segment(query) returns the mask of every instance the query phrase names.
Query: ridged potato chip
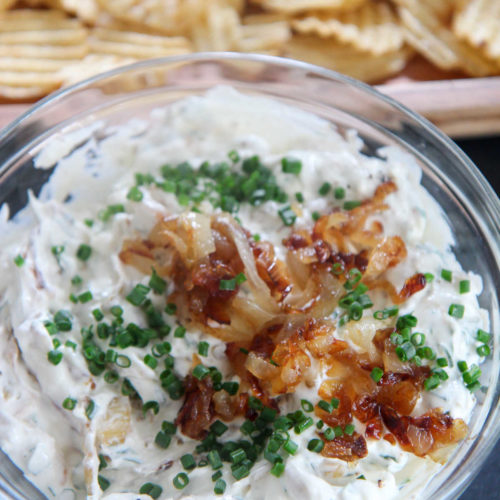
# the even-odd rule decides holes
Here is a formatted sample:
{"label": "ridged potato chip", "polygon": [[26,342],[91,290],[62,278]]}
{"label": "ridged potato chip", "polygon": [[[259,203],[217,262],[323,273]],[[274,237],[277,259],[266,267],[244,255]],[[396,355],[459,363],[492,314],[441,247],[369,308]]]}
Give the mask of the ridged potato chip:
{"label": "ridged potato chip", "polygon": [[9,99],[31,99],[42,96],[60,87],[64,81],[58,71],[82,58],[88,53],[87,36],[87,30],[78,20],[66,18],[65,14],[59,11],[49,10],[17,10],[0,13],[0,96]]}
{"label": "ridged potato chip", "polygon": [[241,26],[240,30],[241,34],[240,38],[237,42],[236,49],[243,52],[254,52],[279,54],[286,42],[290,40],[291,36],[291,30],[288,22],[284,21],[277,21],[259,24],[255,23]]}
{"label": "ridged potato chip", "polygon": [[329,68],[367,82],[376,82],[388,77],[402,70],[412,53],[410,49],[406,48],[378,56],[365,52],[360,51],[349,45],[344,44],[332,39],[323,39],[313,36],[299,35],[293,37],[291,41],[286,44],[285,51],[286,56]]}
{"label": "ridged potato chip", "polygon": [[472,76],[485,76],[498,73],[499,69],[496,64],[485,57],[479,52],[460,40],[453,32],[444,25],[434,13],[428,3],[418,0],[396,0],[399,6],[399,14],[405,30],[405,36],[408,43],[430,61],[440,68],[445,70],[460,69]]}
{"label": "ridged potato chip", "polygon": [[333,37],[342,42],[351,44],[357,48],[378,55],[396,51],[402,48],[405,42],[403,31],[399,25],[397,17],[389,5],[384,3],[368,3],[357,10],[336,14],[320,13],[316,15],[311,15],[292,21],[292,27],[301,34],[315,34],[325,38]]}
{"label": "ridged potato chip", "polygon": [[250,0],[254,3],[257,4],[266,9],[290,13],[297,13],[309,10],[318,10],[322,9],[331,10],[350,10],[358,8],[361,5],[368,2],[370,0]]}
{"label": "ridged potato chip", "polygon": [[500,0],[470,0],[462,5],[457,11],[454,17],[453,24],[453,28],[456,34],[461,38],[467,41],[474,46],[484,50],[487,55],[492,58],[500,61]]}

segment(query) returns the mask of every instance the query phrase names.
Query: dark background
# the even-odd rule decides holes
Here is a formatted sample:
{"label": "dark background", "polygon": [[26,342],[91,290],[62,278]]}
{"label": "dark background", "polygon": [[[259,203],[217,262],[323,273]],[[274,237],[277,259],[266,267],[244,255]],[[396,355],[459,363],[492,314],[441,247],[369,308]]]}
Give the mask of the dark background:
{"label": "dark background", "polygon": [[[457,141],[457,143],[480,169],[498,194],[500,191],[500,137],[486,139]],[[499,441],[477,476],[459,499],[463,500],[500,499],[500,441]]]}

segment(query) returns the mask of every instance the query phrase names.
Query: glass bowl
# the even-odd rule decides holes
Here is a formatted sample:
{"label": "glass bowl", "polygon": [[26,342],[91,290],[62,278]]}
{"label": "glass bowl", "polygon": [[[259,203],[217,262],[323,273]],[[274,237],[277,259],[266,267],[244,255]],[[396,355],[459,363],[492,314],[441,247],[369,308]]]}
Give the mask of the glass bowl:
{"label": "glass bowl", "polygon": [[[489,387],[479,398],[471,419],[469,436],[457,449],[446,465],[431,480],[422,494],[422,498],[443,499],[456,498],[473,478],[493,447],[500,433],[499,396],[500,330],[498,300],[500,292],[500,201],[480,172],[456,145],[427,121],[365,84],[322,68],[295,61],[266,56],[234,54],[208,53],[146,61],[106,73],[56,93],[41,101],[0,133],[0,205],[8,203],[11,216],[26,205],[29,189],[37,193],[50,176],[52,169],[34,169],[32,160],[48,141],[58,140],[99,120],[113,126],[133,117],[147,118],[153,108],[166,105],[187,96],[199,94],[218,84],[231,85],[243,93],[269,96],[319,115],[336,125],[341,132],[354,127],[364,141],[366,154],[375,156],[379,146],[395,145],[415,155],[423,171],[423,184],[443,208],[456,239],[455,251],[464,269],[473,271],[483,277],[484,290],[480,298],[481,307],[489,311],[492,331],[494,335],[493,354],[483,365],[483,381]],[[38,493],[6,456],[0,452],[0,494],[13,498],[34,500],[45,497]]]}

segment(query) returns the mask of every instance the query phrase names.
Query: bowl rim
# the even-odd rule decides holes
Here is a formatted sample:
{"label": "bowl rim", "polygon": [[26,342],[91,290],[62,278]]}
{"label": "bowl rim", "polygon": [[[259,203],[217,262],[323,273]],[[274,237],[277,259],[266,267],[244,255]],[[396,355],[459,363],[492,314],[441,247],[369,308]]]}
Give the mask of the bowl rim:
{"label": "bowl rim", "polygon": [[[108,78],[139,69],[144,69],[167,63],[219,60],[235,60],[239,59],[254,62],[268,63],[293,68],[307,69],[322,76],[345,83],[382,101],[419,123],[429,134],[441,142],[471,170],[475,178],[486,192],[490,201],[494,202],[497,213],[500,219],[500,199],[486,178],[479,169],[472,161],[458,146],[453,140],[427,119],[391,97],[383,93],[375,87],[354,78],[324,67],[294,59],[263,54],[231,52],[197,52],[188,54],[156,58],[140,61],[97,74],[67,87],[61,88],[38,101],[22,114],[0,130],[0,146],[5,139],[28,119],[35,114],[76,91],[97,82]],[[500,229],[500,220],[498,225]]]}
{"label": "bowl rim", "polygon": [[[75,93],[98,82],[133,71],[146,69],[173,63],[219,62],[230,61],[257,62],[292,69],[300,69],[327,79],[342,83],[384,103],[416,124],[431,138],[441,145],[472,177],[469,181],[480,191],[484,198],[484,207],[490,217],[488,228],[489,235],[496,244],[496,251],[500,251],[500,199],[488,181],[479,169],[454,141],[428,120],[391,97],[370,85],[327,68],[293,59],[261,54],[230,52],[200,52],[188,54],[150,59],[133,63],[98,74],[48,95],[36,103],[0,131],[0,150],[4,142],[30,119],[43,112],[52,105],[61,101],[67,96]],[[489,441],[481,443],[481,449],[476,452],[475,460],[470,465],[469,473],[455,480],[455,484],[451,491],[444,492],[444,498],[456,498],[461,494],[479,472],[480,468],[500,437],[500,424],[493,428]],[[500,412],[500,402],[496,406],[492,405],[489,410],[498,416]],[[29,144],[9,155],[8,160],[23,152]],[[8,168],[8,164],[0,164],[0,176]],[[454,472],[455,467],[448,476]]]}

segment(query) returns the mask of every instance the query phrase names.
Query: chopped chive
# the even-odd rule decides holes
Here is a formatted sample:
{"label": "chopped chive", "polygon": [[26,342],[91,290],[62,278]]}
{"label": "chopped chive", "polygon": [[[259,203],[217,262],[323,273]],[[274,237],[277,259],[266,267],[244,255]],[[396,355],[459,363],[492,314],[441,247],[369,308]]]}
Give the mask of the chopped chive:
{"label": "chopped chive", "polygon": [[324,431],[323,435],[324,437],[327,441],[331,441],[336,437],[335,434],[334,430],[330,427],[329,427]]}
{"label": "chopped chive", "polygon": [[173,315],[176,313],[177,307],[175,303],[167,303],[167,304],[164,310],[165,310],[165,313],[169,315]]}
{"label": "chopped chive", "polygon": [[459,290],[460,294],[464,294],[469,292],[470,290],[470,281],[468,280],[461,280],[459,283]]}
{"label": "chopped chive", "polygon": [[424,345],[426,336],[422,333],[415,333],[411,335],[411,343],[415,346],[420,346]]}
{"label": "chopped chive", "polygon": [[451,270],[443,269],[441,271],[441,277],[446,281],[451,282],[452,280],[452,272]]}
{"label": "chopped chive", "polygon": [[431,374],[428,378],[424,380],[424,386],[425,390],[430,391],[436,388],[440,385],[440,381],[441,381],[439,376],[435,374]]}
{"label": "chopped chive", "polygon": [[223,472],[220,470],[218,470],[218,471],[213,474],[212,474],[211,478],[214,482],[221,478],[223,476]]}
{"label": "chopped chive", "polygon": [[307,400],[303,399],[301,401],[301,406],[304,412],[312,412],[314,408],[313,404]]}
{"label": "chopped chive", "polygon": [[354,201],[348,201],[344,202],[343,206],[344,210],[350,211],[360,206],[361,204],[361,202],[360,201],[356,201],[352,200]]}
{"label": "chopped chive", "polygon": [[404,328],[412,328],[416,326],[418,322],[416,317],[410,314],[406,314],[399,317],[396,323],[396,327],[399,331],[400,330]]}
{"label": "chopped chive", "polygon": [[212,450],[208,453],[207,458],[213,470],[215,470],[220,469],[223,465],[219,454],[217,450]]}
{"label": "chopped chive", "polygon": [[303,432],[305,430],[310,427],[314,424],[313,420],[311,417],[307,417],[307,418],[297,424],[294,428],[295,433],[299,434]]}
{"label": "chopped chive", "polygon": [[222,385],[222,389],[224,390],[231,395],[235,395],[238,392],[239,388],[239,383],[237,382],[224,382]]}
{"label": "chopped chive", "polygon": [[222,421],[218,420],[216,420],[212,425],[211,423],[210,429],[215,435],[219,437],[223,434],[228,430],[228,426],[223,423]]}
{"label": "chopped chive", "polygon": [[229,279],[225,280],[221,279],[219,283],[219,290],[224,291],[234,291],[236,287],[236,280],[234,277],[233,279]]}
{"label": "chopped chive", "polygon": [[489,333],[481,329],[478,329],[476,335],[477,340],[485,344],[489,343],[492,337],[493,336]]}
{"label": "chopped chive", "polygon": [[247,457],[245,452],[242,448],[238,448],[229,453],[231,460],[234,464],[238,464],[245,460]]}
{"label": "chopped chive", "polygon": [[159,498],[163,491],[162,487],[156,484],[148,482],[142,485],[139,491],[140,494],[144,494],[148,495],[154,499],[155,500]]}
{"label": "chopped chive", "polygon": [[400,346],[396,347],[395,351],[399,359],[404,362],[409,361],[417,354],[416,350],[414,346],[411,342],[405,341],[407,342],[403,342]]}
{"label": "chopped chive", "polygon": [[158,414],[159,410],[159,404],[157,401],[151,400],[143,404],[142,409],[144,415],[146,415],[149,410],[152,410],[155,415]]}
{"label": "chopped chive", "polygon": [[92,219],[84,219],[84,224],[89,227],[91,228],[93,226],[94,222]]}
{"label": "chopped chive", "polygon": [[432,360],[436,358],[436,355],[432,348],[428,346],[423,346],[425,347],[421,347],[417,348],[416,353],[419,357],[429,360]]}
{"label": "chopped chive", "polygon": [[327,182],[324,182],[319,189],[318,192],[321,196],[324,196],[328,194],[331,189],[331,184]]}
{"label": "chopped chive", "polygon": [[76,350],[77,346],[77,344],[76,343],[69,340],[68,339],[65,343],[65,346],[72,349],[74,351]]}
{"label": "chopped chive", "polygon": [[318,407],[322,409],[324,411],[328,413],[330,413],[333,411],[333,407],[331,404],[324,400],[320,400],[318,403]]}
{"label": "chopped chive", "polygon": [[171,442],[171,435],[163,431],[159,431],[156,435],[155,440],[155,444],[159,447],[163,449],[167,449],[169,446]]}
{"label": "chopped chive", "polygon": [[384,374],[383,370],[379,367],[374,367],[371,372],[370,375],[370,377],[375,381],[373,382],[378,383],[380,381]]}
{"label": "chopped chive", "polygon": [[283,447],[286,452],[291,455],[293,455],[297,452],[298,448],[298,444],[289,439],[284,443]]}
{"label": "chopped chive", "polygon": [[62,404],[62,407],[67,410],[72,411],[76,406],[77,402],[76,400],[69,397],[65,398]]}
{"label": "chopped chive", "polygon": [[101,321],[104,317],[103,313],[102,312],[99,308],[94,308],[96,309],[92,310],[92,314],[94,317],[96,321]]}
{"label": "chopped chive", "polygon": [[52,335],[57,334],[59,330],[58,329],[56,325],[52,322],[48,321],[46,321],[45,320],[44,325],[49,334]]}
{"label": "chopped chive", "polygon": [[436,362],[439,367],[447,367],[448,365],[448,360],[446,358],[442,357],[441,358],[437,358]]}
{"label": "chopped chive", "polygon": [[122,316],[123,314],[123,309],[122,307],[118,305],[115,305],[110,308],[110,312],[114,317],[118,318]]}
{"label": "chopped chive", "polygon": [[228,157],[233,163],[237,163],[240,159],[240,157],[237,151],[236,150],[232,150],[228,152]]}
{"label": "chopped chive", "polygon": [[435,374],[439,377],[440,380],[444,381],[448,379],[449,377],[449,376],[445,370],[441,369],[434,369],[433,372]]}
{"label": "chopped chive", "polygon": [[23,265],[25,261],[23,257],[19,254],[13,259],[16,266],[19,267],[23,266]]}
{"label": "chopped chive", "polygon": [[338,200],[344,199],[346,193],[344,188],[342,187],[338,187],[334,189],[334,198]]}
{"label": "chopped chive", "polygon": [[145,364],[149,367],[154,370],[157,366],[158,362],[157,362],[156,358],[148,354],[146,354],[143,359],[144,363]]}
{"label": "chopped chive", "polygon": [[247,464],[242,464],[240,465],[239,465],[233,469],[232,468],[232,473],[233,477],[237,480],[239,480],[249,475],[250,470]]}
{"label": "chopped chive", "polygon": [[424,278],[425,276],[426,283],[431,283],[434,279],[434,275],[431,273],[424,273]]}
{"label": "chopped chive", "polygon": [[282,166],[282,170],[284,173],[288,173],[298,175],[301,171],[302,167],[302,163],[300,160],[292,158],[288,158],[284,157],[286,158],[282,158],[281,162]]}
{"label": "chopped chive", "polygon": [[344,433],[349,436],[352,436],[355,430],[355,426],[352,424],[347,424],[344,429]]}
{"label": "chopped chive", "polygon": [[149,286],[153,291],[153,292],[157,294],[164,294],[167,286],[167,282],[159,276],[156,272],[154,268],[153,267],[151,277],[149,281]]}
{"label": "chopped chive", "polygon": [[182,465],[185,470],[191,470],[195,468],[196,466],[196,462],[192,454],[184,454],[180,459]]}
{"label": "chopped chive", "polygon": [[86,303],[92,300],[93,298],[93,296],[91,292],[90,291],[86,291],[77,296],[80,303]]}
{"label": "chopped chive", "polygon": [[318,221],[321,216],[321,214],[319,212],[315,211],[312,214],[312,218],[314,221]]}
{"label": "chopped chive", "polygon": [[340,400],[338,398],[332,397],[331,402],[331,404],[334,409],[338,409],[340,402]]}
{"label": "chopped chive", "polygon": [[244,273],[240,273],[235,277],[236,283],[236,285],[240,285],[246,281],[247,281],[247,279]]}
{"label": "chopped chive", "polygon": [[479,356],[484,357],[486,357],[490,355],[491,351],[489,346],[485,344],[482,345],[476,348],[476,350]]}
{"label": "chopped chive", "polygon": [[76,286],[80,285],[83,281],[83,280],[80,275],[76,275],[71,279],[71,283]]}
{"label": "chopped chive", "polygon": [[93,400],[90,400],[85,410],[85,413],[88,419],[91,419],[93,415],[95,407],[95,404]]}
{"label": "chopped chive", "polygon": [[310,451],[314,452],[319,453],[323,450],[324,446],[324,442],[320,439],[312,439],[308,442],[307,449]]}
{"label": "chopped chive", "polygon": [[201,364],[198,364],[193,370],[192,372],[193,376],[199,380],[201,380],[210,374],[210,369]]}
{"label": "chopped chive", "polygon": [[272,467],[270,471],[270,473],[274,475],[276,477],[281,477],[284,472],[285,468],[285,464],[283,462],[277,461]]}
{"label": "chopped chive", "polygon": [[198,354],[202,356],[206,356],[208,355],[208,351],[210,346],[208,342],[204,341],[202,341],[198,343]]}
{"label": "chopped chive", "polygon": [[104,378],[105,382],[109,384],[113,384],[117,382],[119,379],[119,375],[116,371],[112,371],[112,370],[105,373]]}
{"label": "chopped chive", "polygon": [[142,201],[143,197],[143,193],[142,192],[137,186],[133,186],[129,191],[126,198],[132,201],[138,202]]}
{"label": "chopped chive", "polygon": [[457,366],[460,372],[463,373],[467,371],[468,370],[468,366],[466,362],[467,361],[459,361],[457,364]]}
{"label": "chopped chive", "polygon": [[184,337],[186,332],[186,328],[180,325],[175,329],[174,333],[174,337],[178,338],[182,338]]}
{"label": "chopped chive", "polygon": [[59,339],[55,338],[52,340],[53,346],[56,350],[59,346],[60,348],[61,343]]}
{"label": "chopped chive", "polygon": [[69,295],[69,299],[72,303],[76,304],[78,303],[78,299],[76,295],[72,293]]}
{"label": "chopped chive", "polygon": [[333,428],[335,435],[335,437],[341,437],[343,435],[343,431],[342,427],[338,426],[336,426]]}
{"label": "chopped chive", "polygon": [[51,251],[54,256],[58,259],[59,256],[64,252],[65,248],[65,246],[63,245],[56,245],[51,247]]}
{"label": "chopped chive", "polygon": [[448,314],[453,317],[459,319],[463,318],[464,314],[465,307],[463,305],[459,304],[451,304],[448,311]]}
{"label": "chopped chive", "polygon": [[301,192],[297,192],[295,193],[295,197],[297,201],[297,202],[302,203],[304,202],[304,197],[302,193]]}
{"label": "chopped chive", "polygon": [[261,236],[258,234],[254,234],[252,237],[255,242],[259,242],[261,240]]}
{"label": "chopped chive", "polygon": [[121,354],[117,356],[115,364],[119,367],[122,368],[127,368],[131,366],[131,359],[124,355],[122,355]]}
{"label": "chopped chive", "polygon": [[64,310],[59,310],[54,316],[54,322],[56,327],[58,331],[64,331],[64,332],[72,330],[71,312]]}
{"label": "chopped chive", "polygon": [[110,481],[103,476],[102,475],[98,475],[98,483],[100,488],[103,492],[107,490],[108,489],[110,485]]}
{"label": "chopped chive", "polygon": [[138,283],[126,297],[127,301],[131,303],[132,305],[136,306],[140,306],[145,300],[147,295],[150,290],[150,287]]}
{"label": "chopped chive", "polygon": [[77,258],[83,261],[87,261],[91,255],[92,253],[92,248],[88,245],[84,244],[80,244],[77,250],[76,254]]}
{"label": "chopped chive", "polygon": [[397,306],[390,306],[392,307],[384,308],[386,309],[376,311],[373,315],[374,318],[380,320],[386,319],[390,317],[396,316],[399,312],[399,307]]}
{"label": "chopped chive", "polygon": [[54,365],[58,365],[61,361],[63,357],[63,353],[59,351],[54,350],[47,352],[47,357],[48,361]]}
{"label": "chopped chive", "polygon": [[295,222],[297,217],[295,213],[291,208],[290,206],[287,206],[277,212],[285,226],[292,226]]}

